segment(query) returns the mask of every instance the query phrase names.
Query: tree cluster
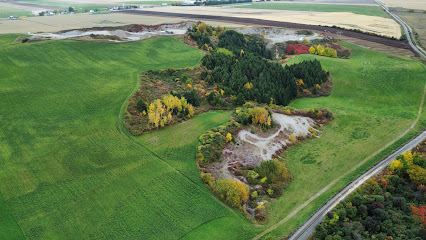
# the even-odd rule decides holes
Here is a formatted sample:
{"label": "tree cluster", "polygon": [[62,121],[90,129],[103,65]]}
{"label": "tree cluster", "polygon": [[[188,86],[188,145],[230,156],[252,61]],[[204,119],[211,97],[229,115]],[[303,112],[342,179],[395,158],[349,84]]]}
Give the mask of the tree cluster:
{"label": "tree cluster", "polygon": [[172,95],[166,95],[161,99],[157,99],[150,104],[148,108],[148,114],[149,123],[155,128],[163,127],[167,125],[173,121],[174,114],[180,118],[190,118],[194,116],[195,112],[194,108],[190,103],[189,105],[187,101],[184,97],[180,98]]}
{"label": "tree cluster", "polygon": [[233,30],[228,30],[219,36],[218,47],[227,49],[231,51],[236,55],[241,55],[245,52],[250,52],[267,59],[272,59],[272,52],[266,48],[266,44],[261,36],[255,35],[244,35],[240,33]]}
{"label": "tree cluster", "polygon": [[199,137],[200,143],[198,147],[198,152],[196,156],[199,166],[203,166],[208,163],[220,161],[222,156],[222,151],[224,147],[227,142],[235,141],[234,137],[230,133],[235,131],[235,130],[240,128],[240,124],[238,122],[231,120],[226,125],[213,128],[207,131]]}
{"label": "tree cluster", "polygon": [[[426,162],[425,154],[413,154],[409,151],[398,157],[384,172],[369,180],[347,199],[339,204],[335,209],[328,213],[323,222],[317,226],[313,239],[324,239],[328,240],[341,239],[380,239],[384,240],[395,239],[411,239],[420,240],[426,238],[426,220],[425,216],[426,200],[425,174],[424,169]],[[426,142],[422,142],[424,147]]]}
{"label": "tree cluster", "polygon": [[317,84],[321,84],[327,81],[328,79],[328,72],[323,71],[319,61],[315,59],[315,60],[302,61],[301,63],[297,64],[290,65],[286,65],[285,68],[287,71],[291,72],[296,79],[302,79],[305,88],[309,88],[313,87]]}
{"label": "tree cluster", "polygon": [[258,125],[264,129],[267,129],[271,127],[273,123],[272,120],[272,116],[270,111],[269,111],[264,107],[252,107],[252,108],[243,106],[245,107],[239,108],[237,108],[236,111],[237,121],[243,125],[254,124]]}
{"label": "tree cluster", "polygon": [[[310,87],[311,83],[320,84],[328,80],[327,75],[317,60],[312,61],[304,61],[295,65],[300,67],[283,68],[280,64],[266,60],[272,58],[272,54],[271,50],[267,49],[266,44],[262,36],[258,35],[244,35],[233,30],[226,30],[222,28],[216,28],[209,26],[204,23],[199,23],[188,30],[188,39],[196,41],[199,48],[208,50],[212,53],[203,57],[202,64],[210,71],[202,73],[202,77],[211,85],[216,85],[223,89],[228,96],[234,96],[233,100],[235,104],[240,105],[247,101],[256,101],[260,103],[274,103],[282,105],[286,105],[297,96],[297,88],[295,80],[295,76],[303,76],[303,81],[307,81]],[[208,101],[216,106],[226,106],[225,102],[221,101],[219,96],[211,95]],[[218,36],[218,45],[214,46],[210,38]]]}
{"label": "tree cluster", "polygon": [[[216,84],[222,87],[227,94],[236,96],[236,104],[242,104],[246,101],[252,100],[261,103],[270,103],[271,96],[275,100],[275,104],[286,105],[297,96],[297,87],[291,72],[287,71],[279,64],[270,62],[250,52],[246,52],[237,58],[221,53],[214,52],[210,55],[206,55],[203,59],[202,62],[205,67],[212,71],[211,76],[207,80],[211,85]],[[250,83],[251,88],[245,88],[247,83]]]}
{"label": "tree cluster", "polygon": [[312,46],[309,49],[309,53],[318,55],[323,56],[335,58],[337,58],[338,54],[337,55],[337,50],[334,49],[329,47],[325,47],[321,45],[317,45],[316,47]]}

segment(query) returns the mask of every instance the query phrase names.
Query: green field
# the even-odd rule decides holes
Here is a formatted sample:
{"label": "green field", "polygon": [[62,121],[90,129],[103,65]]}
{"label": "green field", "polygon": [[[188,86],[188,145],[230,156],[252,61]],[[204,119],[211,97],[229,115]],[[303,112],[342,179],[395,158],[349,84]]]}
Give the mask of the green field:
{"label": "green field", "polygon": [[22,9],[6,7],[1,6],[0,9],[0,18],[6,18],[12,16],[18,17],[23,16],[35,16],[30,12],[32,11],[27,11]]}
{"label": "green field", "polygon": [[[203,114],[183,123],[134,138],[122,130],[122,115],[126,100],[138,86],[138,73],[145,70],[197,65],[203,53],[180,43],[178,39],[170,37],[123,44],[65,41],[52,41],[27,44],[12,43],[17,35],[0,35],[0,66],[2,70],[0,77],[0,222],[8,231],[0,231],[0,239],[20,238],[20,231],[28,239],[74,239],[95,238],[118,239],[249,239],[278,222],[320,190],[405,130],[416,117],[425,81],[425,70],[423,66],[405,57],[397,57],[346,44],[353,52],[351,60],[335,59],[311,55],[299,55],[292,62],[316,58],[333,74],[333,91],[329,97],[296,100],[291,105],[297,107],[328,107],[337,117],[325,128],[321,138],[309,141],[291,149],[286,157],[294,179],[282,197],[271,204],[266,226],[252,225],[239,213],[218,200],[201,182],[195,162],[195,155],[198,136],[206,130],[229,120],[230,112],[218,111]],[[343,185],[380,158],[376,157],[361,168],[345,177],[288,221],[271,233],[272,237],[280,237],[292,230]],[[369,61],[367,77],[360,77],[363,61]],[[415,131],[426,128],[426,118],[424,113]]]}
{"label": "green field", "polygon": [[[120,107],[138,83],[138,73],[144,70],[191,66],[199,62],[202,52],[181,44],[177,38],[162,38],[127,44],[105,44],[85,42],[61,41],[42,42],[31,44],[11,44],[17,36],[1,35],[0,40],[0,64],[2,71],[0,78],[1,101],[0,108],[0,189],[7,207],[2,203],[0,218],[1,223],[10,227],[10,231],[0,231],[0,239],[9,239],[18,231],[15,219],[26,237],[31,239],[134,238],[142,235],[146,239],[178,238],[203,223],[230,216],[230,222],[239,225],[246,220],[222,205],[204,186],[196,175],[188,177],[193,171],[180,170],[178,163],[173,163],[154,153],[144,145],[140,145],[118,130]],[[229,112],[216,112],[200,116],[190,121],[197,126],[188,137],[194,142],[201,133],[210,128],[229,120]],[[191,152],[195,151],[191,146],[183,157],[196,169]]]}
{"label": "green field", "polygon": [[94,4],[80,4],[68,2],[63,2],[65,1],[59,2],[52,1],[34,0],[19,0],[19,2],[26,3],[37,4],[41,5],[54,6],[62,9],[65,8],[69,7],[78,8],[97,9],[102,10],[100,9],[108,8],[107,5],[98,4],[100,5]]}
{"label": "green field", "polygon": [[222,5],[215,7],[223,7],[246,8],[261,9],[284,10],[303,11],[326,12],[349,12],[357,14],[382,17],[389,18],[389,16],[378,6],[355,5],[351,5],[325,4],[314,4],[292,3],[280,3],[246,3],[242,4]]}
{"label": "green field", "polygon": [[[412,61],[408,58],[402,57],[396,59],[387,54],[376,52],[351,45],[344,44],[354,52],[350,60],[335,59],[310,55],[300,55],[289,63],[316,58],[333,74],[333,87],[332,94],[328,97],[296,100],[291,105],[296,108],[327,107],[334,113],[335,119],[327,127],[320,139],[311,140],[290,150],[286,156],[289,166],[294,178],[288,189],[280,199],[272,203],[270,220],[271,224],[277,222],[326,186],[334,180],[347,173],[351,168],[398,136],[407,129],[416,118],[426,81],[425,68],[418,62]],[[272,236],[282,236],[301,224],[309,215],[349,181],[386,155],[382,154],[364,165],[359,169],[346,176],[324,194],[310,204],[294,217],[272,233]],[[405,141],[426,127],[426,115],[424,110],[422,117],[415,130],[406,136]],[[367,67],[368,77],[360,77],[363,61],[370,61]],[[400,140],[393,148],[399,144],[404,144]],[[390,153],[391,148],[384,151]]]}

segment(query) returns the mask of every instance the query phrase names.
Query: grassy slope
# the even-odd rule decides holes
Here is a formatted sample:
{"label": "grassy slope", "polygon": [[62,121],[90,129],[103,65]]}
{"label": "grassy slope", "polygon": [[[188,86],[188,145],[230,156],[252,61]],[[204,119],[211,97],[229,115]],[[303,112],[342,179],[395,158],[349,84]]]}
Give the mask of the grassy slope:
{"label": "grassy slope", "polygon": [[254,3],[250,4],[240,4],[228,5],[237,8],[247,8],[262,9],[285,10],[303,11],[326,12],[351,12],[357,14],[365,15],[370,16],[376,16],[380,17],[389,18],[389,16],[378,6],[349,5],[327,4],[314,4],[292,3]]}
{"label": "grassy slope", "polygon": [[[351,60],[334,59],[309,55],[301,55],[292,62],[316,58],[320,60],[324,67],[330,70],[334,75],[332,96],[321,98],[296,100],[291,105],[298,108],[317,107],[327,107],[335,114],[336,118],[326,129],[320,139],[316,139],[291,149],[286,157],[294,179],[289,188],[280,199],[272,204],[270,222],[274,223],[283,218],[297,206],[303,203],[320,190],[377,150],[398,136],[408,128],[416,117],[423,92],[425,81],[425,69],[418,62],[406,61],[399,61],[391,58],[386,54],[360,48],[351,45],[354,54]],[[387,149],[386,153],[373,159],[359,169],[340,181],[318,199],[309,205],[289,221],[273,232],[271,236],[281,236],[287,233],[301,223],[331,196],[353,178],[386,155],[392,149]],[[416,129],[407,136],[406,141],[416,133],[426,127],[424,115]],[[363,61],[369,61],[367,77],[360,77],[361,70]],[[394,147],[404,141],[399,141]]]}
{"label": "grassy slope", "polygon": [[[191,180],[165,163],[162,159],[118,131],[116,127],[120,107],[137,83],[139,72],[144,70],[195,65],[200,60],[201,52],[182,44],[175,38],[161,38],[127,44],[106,44],[66,41],[41,42],[34,44],[9,44],[17,36],[3,35],[0,39],[0,88],[2,99],[0,106],[0,188],[11,215],[2,209],[1,220],[13,225],[13,216],[27,238],[34,239],[131,238],[178,238],[203,223],[228,216],[241,225],[245,220],[219,203],[194,175]],[[198,126],[192,137],[200,135],[204,130],[229,119],[228,113],[219,112],[201,116],[190,121]],[[193,166],[192,174],[197,170],[192,156],[187,155]]]}
{"label": "grassy slope", "polygon": [[[295,100],[291,105],[298,108],[327,107],[336,115],[336,119],[326,128],[321,138],[309,141],[292,148],[285,157],[294,178],[288,189],[281,198],[273,202],[270,207],[269,222],[264,226],[253,226],[256,232],[261,232],[275,224],[326,186],[335,179],[347,173],[351,168],[395,138],[409,127],[416,117],[422,95],[425,82],[425,68],[418,63],[403,57],[398,59],[389,58],[393,55],[377,52],[347,44],[353,51],[353,57],[348,60],[327,58],[313,55],[299,55],[289,64],[308,59],[319,59],[325,68],[329,69],[333,74],[333,91],[329,97]],[[348,182],[380,160],[385,156],[426,127],[426,115],[424,110],[423,115],[415,130],[386,150],[369,161],[357,170],[347,175],[318,198],[289,220],[281,225],[269,234],[272,238],[279,238],[291,232],[330,197]],[[216,221],[205,225],[187,235],[187,239],[206,239],[229,238],[232,234],[232,230],[239,232],[241,227],[234,226],[227,230],[225,222]],[[368,77],[360,77],[363,61],[371,61],[368,67]],[[213,231],[220,228],[222,231]]]}

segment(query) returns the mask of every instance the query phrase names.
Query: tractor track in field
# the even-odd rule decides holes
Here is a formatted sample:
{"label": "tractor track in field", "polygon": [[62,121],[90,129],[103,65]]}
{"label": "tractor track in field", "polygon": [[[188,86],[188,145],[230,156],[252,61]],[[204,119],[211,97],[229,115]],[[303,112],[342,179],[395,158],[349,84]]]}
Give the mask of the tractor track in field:
{"label": "tractor track in field", "polygon": [[226,16],[217,16],[198,14],[173,13],[167,12],[161,12],[145,10],[122,10],[120,11],[116,11],[116,13],[122,13],[140,15],[144,15],[162,17],[171,17],[204,20],[218,21],[236,23],[248,25],[257,25],[273,27],[277,27],[297,29],[306,29],[320,31],[326,31],[330,33],[335,33],[339,32],[341,35],[353,38],[355,38],[372,42],[379,43],[384,45],[403,49],[407,49],[411,50],[410,45],[403,41],[395,40],[387,38],[352,31],[329,27],[324,26],[303,24],[286,22],[269,20],[258,19],[250,18],[230,17]]}
{"label": "tractor track in field", "polygon": [[[144,149],[150,153],[157,158],[169,168],[173,170],[177,173],[181,175],[188,180],[197,187],[205,190],[205,186],[203,184],[202,186],[197,183],[183,172],[170,165],[165,159],[150,149],[146,146],[134,140],[128,131],[124,127],[124,118],[123,114],[129,100],[133,95],[140,87],[139,72],[136,75],[138,80],[135,87],[124,101],[121,107],[118,115],[115,121],[116,129],[123,135],[131,141]],[[225,203],[219,199],[213,193],[209,195],[218,203],[230,211],[233,215],[237,216],[241,215]],[[222,218],[228,216],[222,216],[220,217],[214,218],[202,223],[189,231],[179,238],[180,239],[189,233],[203,225],[214,220]]]}

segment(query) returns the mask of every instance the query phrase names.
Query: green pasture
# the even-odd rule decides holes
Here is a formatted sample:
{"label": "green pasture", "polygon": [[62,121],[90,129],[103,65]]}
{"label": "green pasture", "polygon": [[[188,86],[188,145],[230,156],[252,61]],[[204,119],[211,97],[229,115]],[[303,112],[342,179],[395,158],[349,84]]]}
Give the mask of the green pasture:
{"label": "green pasture", "polygon": [[[120,107],[138,83],[138,73],[150,69],[176,68],[196,65],[204,53],[182,44],[177,38],[159,38],[136,43],[122,44],[97,43],[68,41],[52,41],[29,44],[12,43],[17,35],[1,35],[0,40],[0,64],[2,71],[0,78],[0,189],[2,194],[0,211],[0,222],[8,231],[0,231],[0,239],[19,238],[19,230],[27,239],[77,239],[94,238],[117,239],[153,239],[178,238],[205,223],[228,218],[236,225],[242,225],[247,221],[216,199],[202,184],[198,177],[191,147],[182,160],[192,163],[193,169],[187,171],[159,152],[154,153],[148,143],[140,145],[118,130]],[[186,138],[194,140],[207,129],[229,120],[229,112],[218,112],[199,116],[190,122],[196,126]],[[173,131],[173,127],[164,131]]]}
{"label": "green pasture", "polygon": [[[27,11],[22,9],[16,8],[5,7],[1,6],[0,9],[0,18],[7,18],[11,16],[19,17],[22,16],[35,16],[30,12],[32,11]],[[16,21],[18,21],[17,19]]]}
{"label": "green pasture", "polygon": [[[352,58],[347,60],[322,57],[314,55],[300,55],[289,63],[293,63],[315,58],[321,61],[322,65],[333,74],[333,88],[332,93],[329,97],[299,99],[293,102],[292,106],[298,108],[326,107],[334,113],[335,119],[327,126],[319,139],[310,140],[291,149],[285,156],[286,161],[293,176],[293,181],[280,199],[271,204],[269,225],[273,225],[333,181],[341,176],[346,176],[337,182],[331,189],[307,206],[298,214],[272,232],[270,236],[277,237],[288,234],[304,221],[330,197],[343,186],[415,135],[426,127],[426,115],[424,111],[418,124],[407,136],[356,170],[347,174],[350,169],[408,129],[417,116],[418,111],[426,81],[425,69],[421,64],[406,57],[399,57],[354,46],[349,44],[344,44],[353,51]],[[360,77],[364,62],[367,73],[367,77]]]}
{"label": "green pasture", "polygon": [[[354,52],[351,59],[335,59],[311,55],[299,55],[290,63],[316,58],[333,74],[333,91],[329,97],[294,100],[291,105],[298,108],[327,107],[335,114],[335,120],[324,129],[321,138],[310,140],[293,148],[284,156],[293,175],[293,181],[280,199],[270,203],[268,221],[264,226],[251,224],[238,212],[217,199],[201,182],[195,162],[195,155],[198,138],[204,131],[230,120],[230,111],[216,111],[202,114],[188,121],[137,137],[123,131],[120,109],[139,84],[138,73],[151,69],[177,68],[196,65],[204,53],[180,43],[177,38],[166,37],[131,43],[120,44],[68,41],[50,41],[26,44],[12,43],[18,35],[0,35],[0,124],[0,223],[7,229],[0,232],[0,239],[78,239],[96,238],[119,239],[250,239],[275,224],[335,179],[347,173],[349,169],[405,131],[416,117],[425,81],[425,68],[409,58],[381,53],[346,44]],[[426,126],[426,118],[424,113],[414,131],[380,155],[340,180],[327,191],[288,221],[269,234],[276,239],[293,230],[341,187],[375,162]],[[360,77],[363,62],[367,62],[367,77]]]}
{"label": "green pasture", "polygon": [[103,8],[107,8],[108,5],[111,5],[109,4],[104,5],[100,4],[82,4],[69,2],[63,1],[62,2],[37,0],[20,0],[17,2],[36,4],[49,6],[53,6],[61,8],[66,8],[70,7],[77,8],[97,9],[101,10]]}
{"label": "green pasture", "polygon": [[325,12],[349,12],[357,14],[365,15],[370,16],[375,16],[389,18],[389,16],[378,6],[357,5],[341,4],[343,5],[335,4],[314,4],[292,3],[283,3],[275,2],[273,3],[264,2],[260,3],[246,3],[227,5],[221,5],[215,7],[223,7],[246,8],[261,9],[284,10],[302,11]]}

